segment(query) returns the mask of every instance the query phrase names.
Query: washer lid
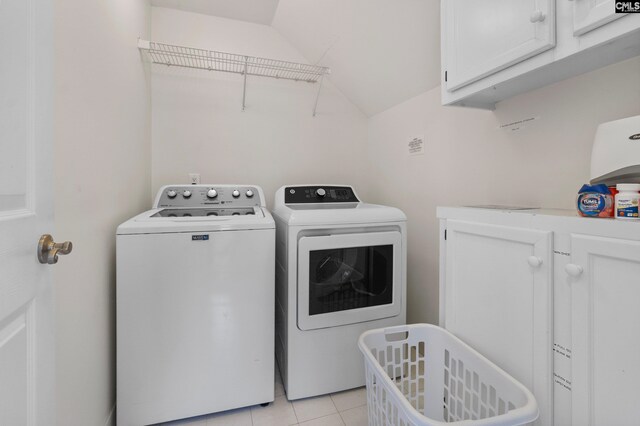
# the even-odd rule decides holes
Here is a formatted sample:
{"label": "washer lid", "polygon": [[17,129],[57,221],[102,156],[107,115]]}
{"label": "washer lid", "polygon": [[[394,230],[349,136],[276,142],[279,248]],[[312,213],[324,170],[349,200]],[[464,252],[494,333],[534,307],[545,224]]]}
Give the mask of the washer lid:
{"label": "washer lid", "polygon": [[150,210],[134,217],[120,225],[117,230],[117,235],[187,232],[211,232],[232,230],[273,229],[275,225],[271,215],[264,207],[252,207],[250,208],[203,208],[199,209],[187,208],[161,208]]}

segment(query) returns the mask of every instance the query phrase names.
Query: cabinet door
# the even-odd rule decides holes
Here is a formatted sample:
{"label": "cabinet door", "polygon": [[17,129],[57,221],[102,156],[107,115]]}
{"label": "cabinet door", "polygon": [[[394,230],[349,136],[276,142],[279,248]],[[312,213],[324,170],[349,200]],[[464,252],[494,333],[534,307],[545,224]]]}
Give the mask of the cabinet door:
{"label": "cabinet door", "polygon": [[619,18],[626,15],[615,13],[615,0],[574,0],[574,17],[573,19],[574,35],[578,36]]}
{"label": "cabinet door", "polygon": [[574,425],[608,425],[625,426],[638,425],[640,419],[640,242],[578,235],[572,235],[572,263],[566,267],[570,279],[572,306],[572,413]]}
{"label": "cabinet door", "polygon": [[442,10],[443,39],[445,79],[447,90],[452,91],[540,53],[555,46],[555,0],[443,0],[441,4]]}
{"label": "cabinet door", "polygon": [[534,393],[540,408],[540,417],[537,424],[552,425],[552,294],[551,290],[552,256],[551,249],[552,233],[526,229],[447,220],[445,288],[445,327],[505,370]]}

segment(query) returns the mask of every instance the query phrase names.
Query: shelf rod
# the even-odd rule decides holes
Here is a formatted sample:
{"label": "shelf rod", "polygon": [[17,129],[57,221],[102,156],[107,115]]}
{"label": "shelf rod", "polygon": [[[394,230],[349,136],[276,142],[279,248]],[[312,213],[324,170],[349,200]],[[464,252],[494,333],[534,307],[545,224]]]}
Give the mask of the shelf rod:
{"label": "shelf rod", "polygon": [[245,56],[244,69],[243,75],[244,79],[243,84],[243,92],[242,107],[242,111],[244,111],[246,106],[246,92],[247,72],[247,68],[248,58],[249,57]]}
{"label": "shelf rod", "polygon": [[318,90],[317,92],[313,110],[313,112],[312,116],[315,117],[316,115],[317,108],[320,92],[321,91],[324,77],[324,75],[323,75],[320,77]]}

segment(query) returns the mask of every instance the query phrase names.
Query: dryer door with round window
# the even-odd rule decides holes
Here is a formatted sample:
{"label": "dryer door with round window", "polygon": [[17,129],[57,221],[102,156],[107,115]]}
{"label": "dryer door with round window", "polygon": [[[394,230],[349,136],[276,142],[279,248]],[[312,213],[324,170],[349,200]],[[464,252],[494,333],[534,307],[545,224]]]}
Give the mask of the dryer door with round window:
{"label": "dryer door with round window", "polygon": [[371,233],[342,234],[323,236],[307,236],[299,239],[298,252],[298,327],[303,330],[331,327],[397,316],[401,310],[401,272],[401,232],[376,232]]}

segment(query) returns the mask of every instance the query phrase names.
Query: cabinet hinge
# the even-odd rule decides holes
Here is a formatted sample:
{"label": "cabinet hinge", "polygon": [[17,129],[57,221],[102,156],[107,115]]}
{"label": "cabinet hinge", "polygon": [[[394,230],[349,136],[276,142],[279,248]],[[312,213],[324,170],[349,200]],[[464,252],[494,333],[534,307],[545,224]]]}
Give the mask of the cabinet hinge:
{"label": "cabinet hinge", "polygon": [[448,75],[448,71],[445,71],[444,75],[444,79],[446,83],[447,81]]}

